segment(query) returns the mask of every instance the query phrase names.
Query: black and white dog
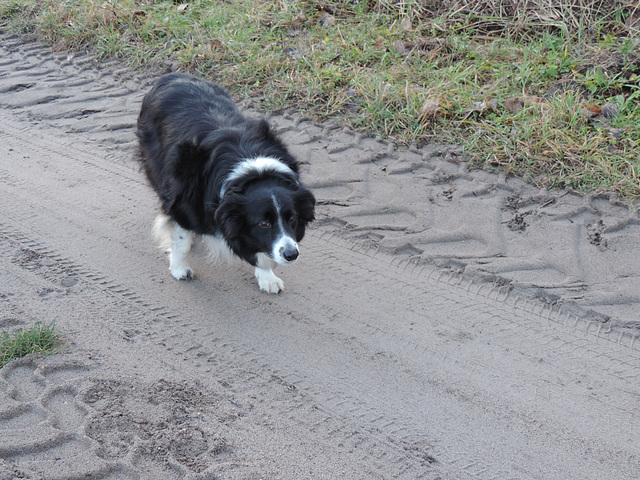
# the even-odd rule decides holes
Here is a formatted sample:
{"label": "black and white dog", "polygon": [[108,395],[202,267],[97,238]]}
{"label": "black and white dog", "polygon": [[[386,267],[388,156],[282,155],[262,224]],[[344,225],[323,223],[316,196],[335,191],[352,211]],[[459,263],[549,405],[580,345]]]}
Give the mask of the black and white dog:
{"label": "black and white dog", "polygon": [[169,248],[170,272],[177,279],[191,279],[194,273],[186,261],[194,236],[200,236],[207,244],[213,256],[232,252],[255,267],[255,275],[261,290],[278,294],[283,288],[283,282],[272,271],[275,265],[293,263],[299,256],[298,242],[304,237],[306,225],[314,219],[315,197],[299,180],[297,162],[270,129],[267,122],[246,119],[236,108],[227,92],[217,84],[186,74],[170,74],[161,78],[144,97],[138,121],[139,157],[148,178],[160,198],[162,211],[156,218],[153,232],[161,245]]}

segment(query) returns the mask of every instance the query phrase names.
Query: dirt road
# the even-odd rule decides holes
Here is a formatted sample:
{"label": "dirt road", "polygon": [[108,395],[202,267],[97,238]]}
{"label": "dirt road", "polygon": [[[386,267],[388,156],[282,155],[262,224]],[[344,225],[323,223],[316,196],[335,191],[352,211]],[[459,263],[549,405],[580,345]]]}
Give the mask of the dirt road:
{"label": "dirt road", "polygon": [[113,65],[96,66],[90,57],[52,55],[47,48],[4,36],[0,44],[0,328],[6,331],[53,319],[68,336],[69,348],[55,356],[17,360],[0,370],[0,479],[495,479],[640,479],[639,223],[637,214],[609,200],[584,199],[567,192],[542,192],[520,182],[481,172],[468,172],[456,148],[436,145],[400,150],[387,143],[287,114],[270,118],[303,164],[303,177],[319,198],[318,220],[303,242],[300,261],[278,272],[285,282],[285,292],[275,297],[259,292],[248,265],[208,265],[203,254],[193,282],[177,282],[170,278],[164,253],[152,247],[150,228],[158,203],[133,159],[135,121],[140,102],[151,81]]}

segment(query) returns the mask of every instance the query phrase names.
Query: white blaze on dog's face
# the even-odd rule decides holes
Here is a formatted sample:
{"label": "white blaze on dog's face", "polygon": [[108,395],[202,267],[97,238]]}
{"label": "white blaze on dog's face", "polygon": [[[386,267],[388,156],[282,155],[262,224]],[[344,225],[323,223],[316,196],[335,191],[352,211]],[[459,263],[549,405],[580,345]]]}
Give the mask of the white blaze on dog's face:
{"label": "white blaze on dog's face", "polygon": [[293,262],[298,258],[299,254],[298,244],[295,240],[294,228],[297,221],[297,215],[293,208],[284,213],[281,202],[274,193],[271,195],[277,220],[277,239],[272,250],[271,258],[279,264],[285,264]]}
{"label": "white blaze on dog's face", "polygon": [[261,185],[253,189],[249,188],[247,192],[246,214],[250,233],[248,241],[256,252],[263,253],[270,257],[276,263],[285,265],[293,262],[299,257],[299,248],[296,239],[296,229],[298,221],[298,215],[296,211],[291,190],[281,187],[271,185],[268,189]]}

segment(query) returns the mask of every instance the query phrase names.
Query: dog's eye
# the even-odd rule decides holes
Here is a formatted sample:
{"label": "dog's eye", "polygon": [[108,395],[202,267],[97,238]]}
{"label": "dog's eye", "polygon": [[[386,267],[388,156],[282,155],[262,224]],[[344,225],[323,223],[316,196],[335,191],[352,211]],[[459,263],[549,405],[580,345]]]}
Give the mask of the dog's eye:
{"label": "dog's eye", "polygon": [[296,216],[292,216],[289,221],[290,224],[292,225],[296,223],[298,219],[298,217]]}
{"label": "dog's eye", "polygon": [[268,221],[265,220],[258,223],[259,227],[264,228],[269,228],[271,227],[271,223]]}

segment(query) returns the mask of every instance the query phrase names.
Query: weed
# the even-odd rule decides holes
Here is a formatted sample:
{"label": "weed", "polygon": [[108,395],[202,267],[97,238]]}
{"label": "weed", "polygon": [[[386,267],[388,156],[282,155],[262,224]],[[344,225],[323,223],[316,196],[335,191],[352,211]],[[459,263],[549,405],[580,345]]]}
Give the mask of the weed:
{"label": "weed", "polygon": [[28,330],[19,330],[11,334],[4,332],[0,333],[0,369],[13,359],[18,358],[34,353],[50,354],[59,351],[62,347],[62,338],[60,334],[55,331],[55,322],[47,323],[38,322]]}

